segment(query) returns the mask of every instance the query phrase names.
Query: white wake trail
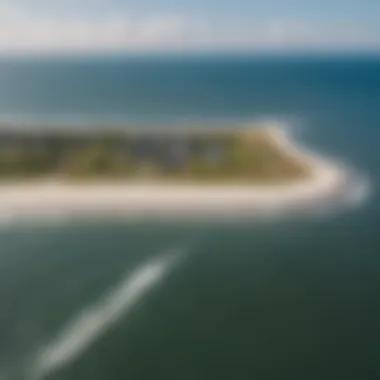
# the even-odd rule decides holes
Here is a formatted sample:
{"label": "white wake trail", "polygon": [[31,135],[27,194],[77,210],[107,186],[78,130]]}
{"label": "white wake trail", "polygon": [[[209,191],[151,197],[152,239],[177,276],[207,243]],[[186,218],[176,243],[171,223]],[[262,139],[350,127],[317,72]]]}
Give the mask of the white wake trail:
{"label": "white wake trail", "polygon": [[34,369],[34,379],[40,379],[60,369],[76,358],[84,351],[110,327],[114,323],[122,316],[131,311],[146,293],[157,285],[179,260],[178,252],[169,252],[147,262],[139,267],[129,275],[112,291],[95,304],[84,309],[77,318],[72,321],[61,333],[58,337],[47,346],[43,350],[37,358]]}

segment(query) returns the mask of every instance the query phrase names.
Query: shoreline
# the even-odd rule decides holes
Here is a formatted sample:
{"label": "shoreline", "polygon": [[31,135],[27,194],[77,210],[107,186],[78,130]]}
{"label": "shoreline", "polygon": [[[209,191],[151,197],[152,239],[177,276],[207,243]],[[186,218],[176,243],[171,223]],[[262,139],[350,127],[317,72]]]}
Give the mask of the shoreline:
{"label": "shoreline", "polygon": [[286,129],[275,125],[265,127],[277,145],[291,156],[311,167],[313,173],[306,178],[283,184],[231,184],[225,185],[182,183],[171,184],[159,183],[139,183],[128,181],[100,181],[85,183],[74,183],[51,179],[30,180],[0,183],[0,217],[30,217],[37,218],[47,216],[100,216],[104,215],[125,216],[230,216],[249,215],[254,216],[258,213],[265,213],[300,210],[331,201],[338,202],[348,194],[353,183],[352,175],[348,169],[306,150],[297,143]]}

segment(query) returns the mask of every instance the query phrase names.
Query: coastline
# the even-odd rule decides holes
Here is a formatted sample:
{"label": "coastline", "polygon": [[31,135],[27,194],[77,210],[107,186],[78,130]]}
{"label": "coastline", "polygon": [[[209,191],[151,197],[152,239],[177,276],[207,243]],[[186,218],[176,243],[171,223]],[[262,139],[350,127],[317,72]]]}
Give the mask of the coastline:
{"label": "coastline", "polygon": [[311,167],[312,175],[289,183],[268,185],[262,184],[232,184],[204,185],[190,183],[186,184],[147,183],[111,181],[73,183],[56,179],[46,179],[0,183],[0,217],[27,217],[38,218],[46,216],[100,216],[105,215],[128,216],[254,216],[258,213],[266,213],[299,210],[316,206],[327,201],[337,202],[346,196],[352,183],[352,175],[348,169],[306,150],[297,143],[286,129],[275,124],[266,128],[274,142],[288,154]]}

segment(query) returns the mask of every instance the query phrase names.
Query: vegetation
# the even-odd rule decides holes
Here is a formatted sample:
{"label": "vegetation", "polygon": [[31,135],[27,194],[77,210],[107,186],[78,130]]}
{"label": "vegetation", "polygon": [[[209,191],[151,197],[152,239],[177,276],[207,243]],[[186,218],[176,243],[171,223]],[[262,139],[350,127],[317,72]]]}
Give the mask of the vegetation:
{"label": "vegetation", "polygon": [[62,134],[24,135],[18,134],[2,136],[0,131],[0,178],[51,176],[78,179],[106,178],[147,179],[179,181],[280,181],[299,178],[308,174],[308,168],[296,158],[291,157],[274,143],[267,132],[262,130],[254,130],[246,133],[238,132],[195,132],[180,136],[173,134],[161,134],[157,132],[143,135],[128,133],[73,135],[69,136]]}

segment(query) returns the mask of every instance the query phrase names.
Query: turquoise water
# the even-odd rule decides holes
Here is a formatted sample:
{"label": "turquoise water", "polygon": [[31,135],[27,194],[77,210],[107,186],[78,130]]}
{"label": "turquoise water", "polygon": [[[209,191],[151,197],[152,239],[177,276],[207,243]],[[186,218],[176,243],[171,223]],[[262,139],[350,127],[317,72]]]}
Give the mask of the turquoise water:
{"label": "turquoise water", "polygon": [[263,118],[275,118],[291,125],[297,138],[323,153],[345,161],[371,181],[372,197],[360,207],[348,209],[344,212],[230,222],[216,221],[125,221],[99,220],[56,223],[14,224],[3,223],[0,233],[0,379],[197,379],[317,379],[378,379],[380,374],[378,361],[380,306],[378,295],[380,291],[380,238],[378,232],[380,204],[376,189],[379,177],[380,59],[374,57],[318,58],[226,58],[148,59],[123,57],[118,59],[5,61],[0,62],[0,114],[3,120],[14,125],[32,120],[40,122],[102,124],[121,123],[150,124],[198,122],[211,127],[219,121],[227,123]]}

